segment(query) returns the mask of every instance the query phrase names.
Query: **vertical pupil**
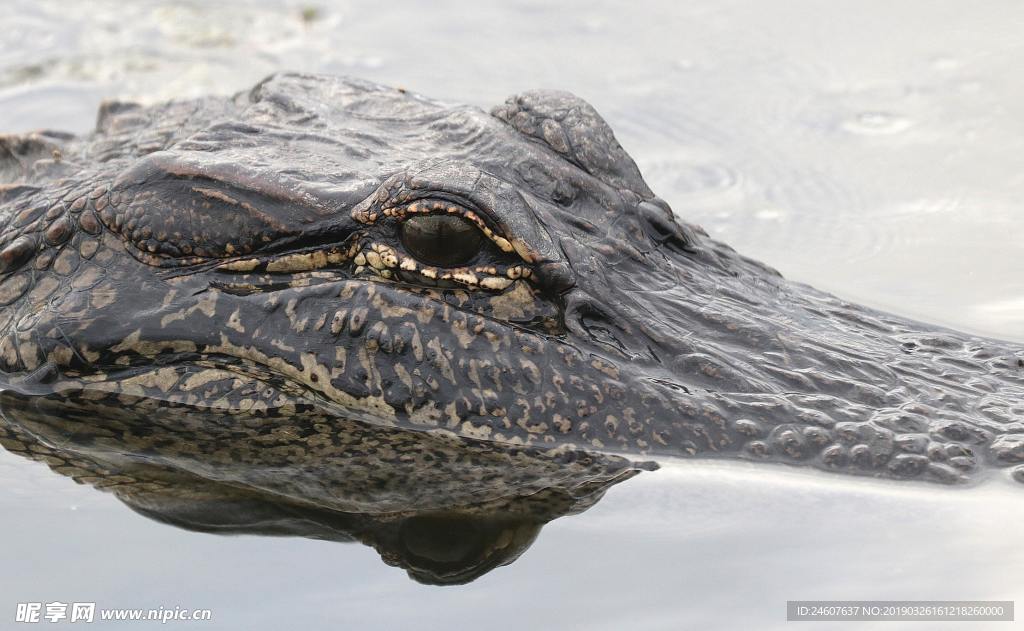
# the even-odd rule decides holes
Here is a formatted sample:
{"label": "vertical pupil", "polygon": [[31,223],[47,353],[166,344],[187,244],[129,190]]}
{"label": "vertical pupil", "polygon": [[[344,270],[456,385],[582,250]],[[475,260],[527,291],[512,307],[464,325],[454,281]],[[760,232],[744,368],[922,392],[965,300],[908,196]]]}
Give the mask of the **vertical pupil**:
{"label": "vertical pupil", "polygon": [[403,244],[414,257],[429,265],[448,267],[464,264],[473,258],[479,250],[483,237],[478,228],[461,217],[449,215],[413,216],[402,223],[401,236]]}

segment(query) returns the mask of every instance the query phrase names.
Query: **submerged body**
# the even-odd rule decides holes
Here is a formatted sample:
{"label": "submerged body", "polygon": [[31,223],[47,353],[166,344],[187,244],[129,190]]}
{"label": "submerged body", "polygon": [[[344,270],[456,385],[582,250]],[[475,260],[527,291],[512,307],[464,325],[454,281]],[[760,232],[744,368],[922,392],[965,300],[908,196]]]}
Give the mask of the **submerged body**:
{"label": "submerged body", "polygon": [[[0,378],[9,397],[0,443],[90,481],[99,479],[85,462],[144,468],[154,463],[198,478],[342,511],[438,510],[470,504],[479,492],[505,497],[600,479],[599,488],[620,479],[629,459],[662,455],[762,459],[875,476],[962,482],[988,469],[1024,464],[1024,351],[1018,346],[942,330],[866,309],[787,280],[678,219],[650,190],[603,120],[582,100],[561,92],[534,92],[513,97],[489,113],[355,80],[278,74],[243,94],[145,107],[113,103],[103,106],[95,133],[83,139],[47,133],[3,139],[1,159],[3,233],[0,237]],[[473,463],[492,458],[502,463],[482,478],[468,467],[431,477],[442,458],[422,459],[434,440]],[[401,485],[366,481],[339,492],[339,471],[373,462],[382,471],[403,471]],[[448,491],[432,496],[416,489],[443,481]],[[374,434],[370,444],[350,439],[361,429]],[[472,478],[466,498],[451,489]],[[60,408],[61,413],[29,413],[32,408]]]}

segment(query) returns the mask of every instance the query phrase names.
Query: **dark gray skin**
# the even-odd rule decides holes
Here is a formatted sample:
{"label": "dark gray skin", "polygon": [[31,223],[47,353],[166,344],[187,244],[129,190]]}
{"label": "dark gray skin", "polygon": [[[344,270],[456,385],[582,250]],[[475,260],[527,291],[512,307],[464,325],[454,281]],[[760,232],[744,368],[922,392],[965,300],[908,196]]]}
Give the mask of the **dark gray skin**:
{"label": "dark gray skin", "polygon": [[[353,79],[276,74],[242,95],[154,105],[106,104],[94,134],[80,139],[46,133],[2,140],[4,233],[0,234],[0,382],[20,403],[8,405],[2,444],[18,452],[43,454],[72,476],[94,479],[61,452],[136,464],[170,452],[162,464],[214,482],[259,489],[338,510],[355,510],[325,478],[324,457],[346,466],[338,447],[355,423],[406,447],[369,458],[384,468],[401,461],[426,469],[416,442],[442,440],[453,449],[500,455],[506,475],[521,451],[541,470],[525,486],[532,490],[560,485],[557,471],[583,459],[619,472],[625,459],[670,456],[764,460],[855,474],[957,483],[1024,462],[1024,351],[1020,346],[948,331],[870,310],[785,279],[679,219],[645,184],[636,166],[592,107],[568,93],[541,91],[517,95],[488,113]],[[429,265],[401,235],[425,215],[453,216],[474,231],[480,246],[453,266]],[[34,397],[79,413],[32,420],[24,411]],[[457,252],[462,246],[439,235],[434,251]],[[384,497],[362,496],[363,509]],[[607,481],[619,474],[580,474]]]}

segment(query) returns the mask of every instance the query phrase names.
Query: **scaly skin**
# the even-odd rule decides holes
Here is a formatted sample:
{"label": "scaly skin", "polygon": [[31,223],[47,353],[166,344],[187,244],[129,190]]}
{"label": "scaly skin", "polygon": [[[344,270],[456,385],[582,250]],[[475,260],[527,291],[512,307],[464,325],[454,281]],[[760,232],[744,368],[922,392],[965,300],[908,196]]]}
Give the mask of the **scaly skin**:
{"label": "scaly skin", "polygon": [[[337,480],[324,481],[323,458],[345,467],[357,426],[373,432],[375,445],[404,444],[377,463],[416,462],[421,472],[436,466],[417,457],[421,444],[440,439],[455,453],[494,454],[503,464],[474,493],[514,474],[509,454],[528,454],[530,477],[509,484],[502,497],[588,481],[617,482],[628,458],[659,456],[729,457],[804,464],[831,471],[955,483],[977,477],[985,470],[1024,462],[1024,351],[1018,346],[938,329],[873,311],[789,281],[679,220],[650,190],[601,117],[586,103],[564,92],[532,92],[513,97],[489,113],[355,80],[278,74],[240,95],[141,107],[123,103],[103,106],[95,134],[79,139],[54,134],[4,138],[0,146],[4,232],[0,235],[0,377],[7,392],[5,447],[51,459],[52,466],[95,483],[82,458],[120,464],[163,459],[166,469],[339,510],[366,510],[385,499],[373,494],[338,501]],[[399,236],[400,223],[421,213],[456,214],[479,226],[485,244],[474,260],[458,269],[431,267],[408,252]],[[394,509],[434,510],[466,502],[423,503],[410,482]],[[468,467],[452,479],[476,479]],[[48,416],[32,406],[64,409]]]}

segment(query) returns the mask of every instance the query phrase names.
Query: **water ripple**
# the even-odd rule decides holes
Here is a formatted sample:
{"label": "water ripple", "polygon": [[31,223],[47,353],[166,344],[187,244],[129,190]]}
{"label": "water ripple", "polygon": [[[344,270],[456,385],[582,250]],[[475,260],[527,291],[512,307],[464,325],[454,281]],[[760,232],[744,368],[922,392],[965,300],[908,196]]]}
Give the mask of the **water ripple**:
{"label": "water ripple", "polygon": [[840,123],[843,129],[852,133],[868,135],[883,135],[900,133],[913,125],[912,121],[904,116],[883,111],[864,111],[853,116]]}

